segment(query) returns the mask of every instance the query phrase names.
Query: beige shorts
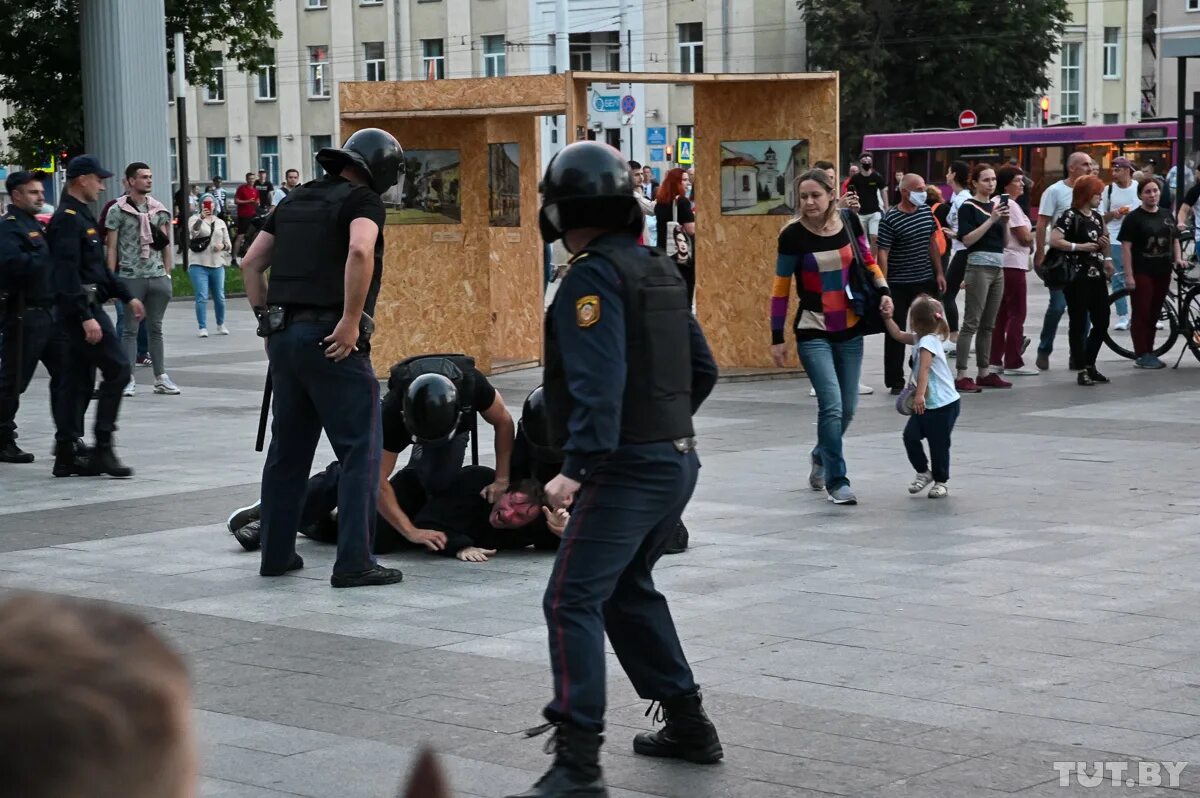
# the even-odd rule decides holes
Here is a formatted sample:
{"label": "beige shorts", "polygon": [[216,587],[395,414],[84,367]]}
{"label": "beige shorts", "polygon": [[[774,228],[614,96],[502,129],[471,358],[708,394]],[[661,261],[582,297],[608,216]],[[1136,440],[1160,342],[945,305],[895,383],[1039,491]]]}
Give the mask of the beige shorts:
{"label": "beige shorts", "polygon": [[882,216],[882,212],[876,212],[867,214],[860,214],[858,218],[865,232],[870,236],[878,236],[880,223]]}

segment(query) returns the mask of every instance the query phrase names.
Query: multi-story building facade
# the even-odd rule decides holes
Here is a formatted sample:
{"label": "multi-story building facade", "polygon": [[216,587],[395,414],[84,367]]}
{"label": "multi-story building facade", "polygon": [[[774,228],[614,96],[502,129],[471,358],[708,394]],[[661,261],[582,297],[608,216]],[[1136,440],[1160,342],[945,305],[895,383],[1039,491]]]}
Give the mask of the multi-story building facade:
{"label": "multi-story building facade", "polygon": [[[775,72],[803,70],[805,51],[803,22],[793,0],[659,0],[637,3],[627,0],[567,0],[567,64],[557,64],[559,10],[555,0],[276,0],[276,17],[282,36],[264,44],[273,64],[254,74],[239,72],[233,63],[222,64],[215,85],[189,88],[186,148],[191,183],[204,183],[217,173],[235,185],[246,172],[265,168],[277,184],[287,168],[298,168],[305,181],[320,173],[312,156],[337,138],[337,82],[349,80],[412,80],[540,74],[569,69],[605,72]],[[668,84],[644,86],[613,82],[591,86],[590,134],[621,148],[630,157],[659,169],[667,167],[666,144],[694,132],[690,88]],[[543,158],[564,144],[561,121],[549,118],[543,132]],[[172,108],[172,180],[177,180],[179,137]],[[633,98],[633,113],[628,109],[627,95]]]}
{"label": "multi-story building facade", "polygon": [[[1155,55],[1162,54],[1164,42],[1174,39],[1200,39],[1200,0],[1161,0],[1157,5],[1157,24],[1152,41]],[[1156,57],[1154,77],[1158,94],[1157,110],[1159,116],[1176,117],[1178,112],[1178,65],[1176,59]],[[1196,108],[1194,92],[1200,91],[1200,60],[1188,59],[1185,87],[1186,109]]]}

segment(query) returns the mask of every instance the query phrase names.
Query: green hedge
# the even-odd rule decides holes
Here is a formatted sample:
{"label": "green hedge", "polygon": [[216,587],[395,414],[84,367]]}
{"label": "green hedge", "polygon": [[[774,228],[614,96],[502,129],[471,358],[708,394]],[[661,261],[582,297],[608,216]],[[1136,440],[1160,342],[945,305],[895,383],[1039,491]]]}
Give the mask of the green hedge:
{"label": "green hedge", "polygon": [[[194,296],[193,288],[189,277],[182,265],[177,263],[171,273],[173,289],[173,296],[177,298]],[[240,269],[228,266],[225,270],[225,292],[227,296],[244,293],[244,286],[243,279]]]}

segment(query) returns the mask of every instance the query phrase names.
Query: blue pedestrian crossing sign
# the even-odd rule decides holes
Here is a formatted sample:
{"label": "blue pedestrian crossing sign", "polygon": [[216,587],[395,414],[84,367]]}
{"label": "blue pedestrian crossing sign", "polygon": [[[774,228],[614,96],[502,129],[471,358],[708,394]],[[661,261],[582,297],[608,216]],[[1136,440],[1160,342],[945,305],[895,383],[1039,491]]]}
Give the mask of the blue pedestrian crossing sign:
{"label": "blue pedestrian crossing sign", "polygon": [[677,163],[685,165],[689,165],[693,164],[693,154],[694,140],[691,138],[681,138],[677,138]]}

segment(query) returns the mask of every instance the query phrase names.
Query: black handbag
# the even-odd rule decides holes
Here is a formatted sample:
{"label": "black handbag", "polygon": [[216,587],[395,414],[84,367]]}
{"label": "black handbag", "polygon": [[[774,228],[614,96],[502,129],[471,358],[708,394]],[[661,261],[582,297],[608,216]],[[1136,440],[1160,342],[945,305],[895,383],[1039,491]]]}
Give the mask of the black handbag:
{"label": "black handbag", "polygon": [[867,267],[859,245],[861,230],[858,221],[850,211],[843,209],[841,212],[843,224],[850,239],[852,252],[852,261],[849,272],[849,285],[853,310],[861,320],[855,328],[862,335],[880,334],[886,330],[880,307],[883,293],[875,283],[872,274]]}
{"label": "black handbag", "polygon": [[1039,274],[1047,288],[1060,289],[1066,286],[1070,281],[1071,272],[1068,255],[1065,251],[1050,248],[1044,257]]}

